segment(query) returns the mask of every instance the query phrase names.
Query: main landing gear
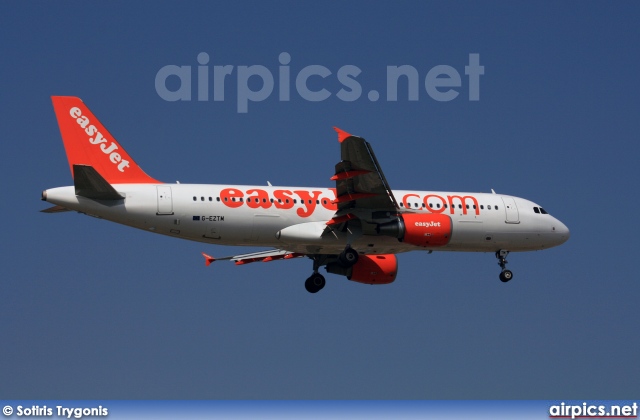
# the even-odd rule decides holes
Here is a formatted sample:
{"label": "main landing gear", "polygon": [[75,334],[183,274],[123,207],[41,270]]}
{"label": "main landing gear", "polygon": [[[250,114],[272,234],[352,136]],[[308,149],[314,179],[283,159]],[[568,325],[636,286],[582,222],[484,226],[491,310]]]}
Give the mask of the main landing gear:
{"label": "main landing gear", "polygon": [[498,250],[495,255],[499,262],[498,263],[501,268],[502,268],[502,272],[500,273],[499,277],[502,282],[509,282],[513,277],[513,272],[505,268],[507,263],[506,257],[510,252],[506,250]]}
{"label": "main landing gear", "polygon": [[[359,258],[359,253],[348,245],[339,255],[316,255],[310,256],[313,261],[313,273],[305,282],[305,289],[310,293],[316,293],[324,287],[326,283],[325,278],[317,271],[320,267],[329,263],[334,264],[337,259],[338,264],[346,269],[355,265]],[[336,272],[332,271],[330,272],[334,273]]]}
{"label": "main landing gear", "polygon": [[316,255],[316,256],[311,257],[313,261],[313,273],[305,282],[305,289],[310,293],[316,293],[321,290],[325,286],[326,282],[325,278],[318,271],[321,265],[325,264],[324,258]]}
{"label": "main landing gear", "polygon": [[310,293],[316,293],[322,289],[325,286],[326,282],[325,278],[319,272],[314,272],[305,282],[305,286],[306,290]]}
{"label": "main landing gear", "polygon": [[350,267],[356,264],[359,256],[357,251],[353,249],[348,245],[343,252],[339,254],[338,259],[341,264],[345,267]]}

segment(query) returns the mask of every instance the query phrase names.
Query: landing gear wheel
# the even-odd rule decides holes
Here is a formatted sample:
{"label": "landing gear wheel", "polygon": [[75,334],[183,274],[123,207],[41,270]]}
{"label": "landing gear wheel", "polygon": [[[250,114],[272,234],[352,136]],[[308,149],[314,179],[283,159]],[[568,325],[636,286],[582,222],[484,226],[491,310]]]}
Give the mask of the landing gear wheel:
{"label": "landing gear wheel", "polygon": [[319,273],[313,273],[305,282],[305,286],[306,290],[310,293],[316,293],[322,289],[325,286],[326,282],[325,278]]}
{"label": "landing gear wheel", "polygon": [[502,271],[499,276],[500,280],[505,283],[511,280],[513,276],[513,274],[510,270],[506,269],[506,264],[508,263],[506,259],[507,255],[509,254],[509,250],[501,250],[503,249],[497,251],[495,255],[498,260],[498,265],[501,267]]}
{"label": "landing gear wheel", "polygon": [[356,264],[358,260],[359,256],[357,252],[353,249],[349,247],[347,247],[339,256],[338,258],[340,263],[345,267],[350,267]]}
{"label": "landing gear wheel", "polygon": [[506,283],[506,282],[510,281],[513,277],[513,273],[509,270],[506,269],[500,273],[499,277],[501,281]]}

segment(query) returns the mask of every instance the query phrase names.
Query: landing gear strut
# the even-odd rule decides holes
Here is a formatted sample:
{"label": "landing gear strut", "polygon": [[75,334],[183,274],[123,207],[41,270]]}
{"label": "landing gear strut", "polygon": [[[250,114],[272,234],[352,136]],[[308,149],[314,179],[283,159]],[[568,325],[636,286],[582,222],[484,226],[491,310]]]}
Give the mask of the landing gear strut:
{"label": "landing gear strut", "polygon": [[510,252],[506,250],[500,250],[495,253],[499,265],[502,269],[502,271],[499,276],[499,277],[502,282],[509,282],[513,277],[513,273],[509,270],[505,268],[507,263],[506,257]]}
{"label": "landing gear strut", "polygon": [[[305,288],[310,293],[316,293],[322,289],[326,283],[325,278],[318,271],[321,266],[327,266],[327,271],[335,274],[348,275],[345,273],[350,272],[350,267],[352,267],[358,262],[359,256],[358,252],[349,246],[347,246],[339,255],[313,255],[309,256],[313,261],[313,273],[305,282]],[[332,268],[330,272],[329,267],[330,264]]]}
{"label": "landing gear strut", "polygon": [[305,282],[305,289],[310,293],[316,293],[324,287],[326,283],[325,278],[318,271],[320,267],[323,262],[317,255],[311,259],[313,259],[313,273]]}
{"label": "landing gear strut", "polygon": [[338,259],[341,264],[345,267],[351,267],[357,263],[359,257],[358,252],[349,246],[347,246],[343,252],[339,254]]}

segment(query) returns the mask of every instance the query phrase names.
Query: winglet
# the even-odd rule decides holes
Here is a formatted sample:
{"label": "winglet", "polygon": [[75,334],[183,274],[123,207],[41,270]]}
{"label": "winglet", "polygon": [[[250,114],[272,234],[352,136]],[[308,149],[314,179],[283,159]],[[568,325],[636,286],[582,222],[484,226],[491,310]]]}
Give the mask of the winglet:
{"label": "winglet", "polygon": [[337,127],[333,127],[334,129],[338,134],[338,139],[341,144],[346,138],[353,136],[352,135],[342,130]]}
{"label": "winglet", "polygon": [[203,257],[204,255],[205,261],[205,265],[208,266],[213,262],[215,261],[215,258],[206,254],[207,253],[202,252]]}

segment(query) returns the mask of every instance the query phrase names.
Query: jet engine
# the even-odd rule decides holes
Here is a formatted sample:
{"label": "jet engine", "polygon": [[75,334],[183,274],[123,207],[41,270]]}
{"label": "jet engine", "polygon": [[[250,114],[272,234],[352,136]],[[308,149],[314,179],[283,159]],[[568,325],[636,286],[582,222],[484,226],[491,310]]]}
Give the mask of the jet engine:
{"label": "jet engine", "polygon": [[396,220],[386,223],[377,225],[376,232],[382,235],[394,237],[403,242],[422,247],[438,247],[443,246],[449,243],[452,232],[452,222],[450,216],[436,213],[419,214],[413,213],[406,213],[398,216]]}
{"label": "jet engine", "polygon": [[393,282],[396,278],[398,266],[396,256],[392,254],[382,254],[378,255],[360,255],[356,264],[350,267],[345,267],[337,262],[327,264],[326,268],[327,272],[346,276],[349,280],[366,284],[388,284]]}

